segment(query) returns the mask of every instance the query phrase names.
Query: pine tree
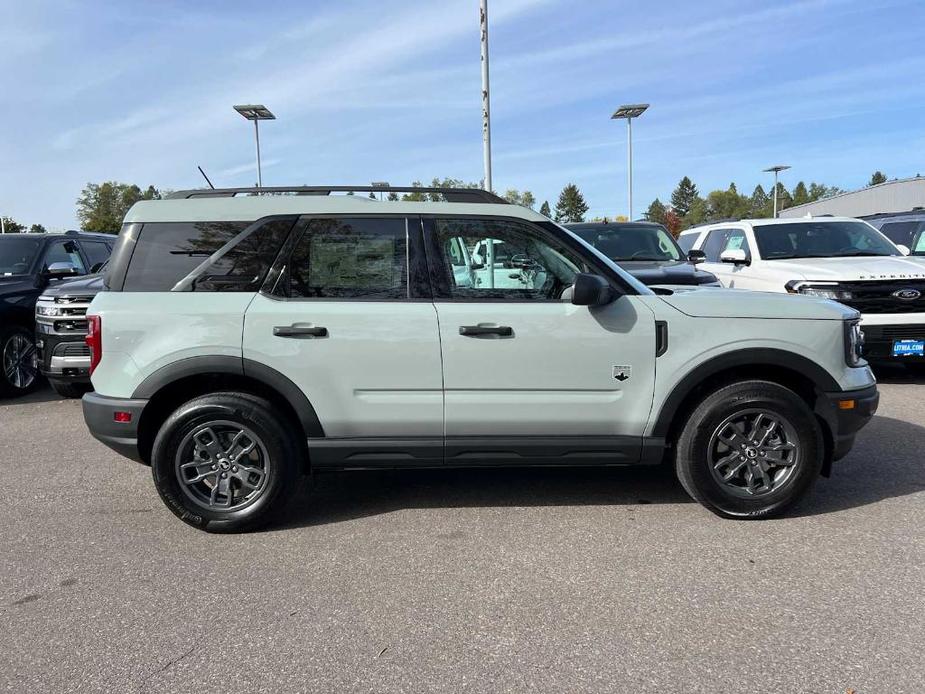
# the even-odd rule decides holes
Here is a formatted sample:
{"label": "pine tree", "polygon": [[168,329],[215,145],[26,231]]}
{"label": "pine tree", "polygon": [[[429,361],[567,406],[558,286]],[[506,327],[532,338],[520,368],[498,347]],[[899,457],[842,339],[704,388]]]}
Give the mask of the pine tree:
{"label": "pine tree", "polygon": [[667,210],[664,204],[657,198],[656,198],[650,205],[644,214],[645,220],[665,225],[666,221],[666,216]]}
{"label": "pine tree", "polygon": [[792,201],[794,206],[804,204],[810,202],[809,194],[806,186],[803,181],[799,181],[795,187],[793,192]]}
{"label": "pine tree", "polygon": [[388,198],[388,201],[399,201],[399,195],[395,192],[393,191],[388,194],[387,200]]}
{"label": "pine tree", "polygon": [[759,183],[755,188],[749,200],[749,216],[753,218],[759,218],[770,217],[771,211],[770,198],[761,185]]}
{"label": "pine tree", "polygon": [[872,186],[877,185],[883,183],[887,181],[887,177],[880,171],[878,170],[873,173],[869,182],[867,186]]}
{"label": "pine tree", "polygon": [[680,217],[686,217],[692,206],[695,199],[699,197],[699,192],[688,176],[684,176],[671,196],[671,207]]}
{"label": "pine tree", "polygon": [[575,223],[584,221],[584,216],[587,212],[589,208],[577,186],[571,183],[564,187],[560,194],[556,207],[555,216],[555,221],[565,223]]}
{"label": "pine tree", "polygon": [[544,201],[540,208],[540,213],[550,219],[552,215],[548,201]]}

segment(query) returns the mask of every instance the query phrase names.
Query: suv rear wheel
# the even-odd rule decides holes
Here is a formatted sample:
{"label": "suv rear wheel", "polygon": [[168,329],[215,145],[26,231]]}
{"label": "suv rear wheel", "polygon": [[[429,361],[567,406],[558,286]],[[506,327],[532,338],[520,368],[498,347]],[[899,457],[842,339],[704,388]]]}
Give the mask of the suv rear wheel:
{"label": "suv rear wheel", "polygon": [[0,397],[7,397],[25,394],[33,390],[39,382],[38,358],[33,335],[25,328],[16,325],[0,328]]}
{"label": "suv rear wheel", "polygon": [[720,516],[732,518],[767,518],[782,514],[807,494],[821,472],[823,447],[821,431],[815,416],[805,402],[794,392],[778,384],[764,381],[742,381],[723,387],[707,396],[691,414],[678,440],[676,459],[676,471],[681,484],[692,497]]}
{"label": "suv rear wheel", "polygon": [[179,407],[162,425],[154,441],[152,453],[152,472],[156,488],[165,504],[183,521],[195,527],[212,532],[229,532],[253,529],[267,522],[275,512],[282,510],[298,487],[300,455],[296,439],[284,416],[263,398],[241,393],[216,393],[194,399]]}

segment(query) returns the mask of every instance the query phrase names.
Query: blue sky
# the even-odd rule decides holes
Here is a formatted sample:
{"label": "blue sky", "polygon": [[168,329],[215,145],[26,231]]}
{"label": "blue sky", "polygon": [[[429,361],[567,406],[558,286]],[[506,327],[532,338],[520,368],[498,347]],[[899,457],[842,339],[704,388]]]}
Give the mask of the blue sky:
{"label": "blue sky", "polygon": [[[201,186],[197,163],[221,186],[250,185],[256,180],[252,128],[231,109],[232,103],[265,102],[280,118],[261,129],[265,184],[367,183],[378,179],[400,184],[446,176],[476,181],[482,176],[478,0],[429,2],[176,0],[103,2],[97,0],[6,2],[0,4],[0,88],[5,104],[0,141],[0,215],[53,228],[75,227],[74,202],[85,182],[109,179],[174,189]],[[644,101],[653,106],[634,126],[635,206],[639,214],[657,194],[664,200],[682,175],[689,175],[704,192],[736,182],[744,192],[770,180],[760,169],[780,162],[794,166],[782,179],[789,187],[801,178],[851,188],[863,185],[876,168],[895,178],[925,173],[925,4],[922,0],[630,1],[490,0],[494,187],[527,189],[553,204],[564,183],[578,183],[596,215],[626,213],[625,124],[608,120],[617,104]]]}

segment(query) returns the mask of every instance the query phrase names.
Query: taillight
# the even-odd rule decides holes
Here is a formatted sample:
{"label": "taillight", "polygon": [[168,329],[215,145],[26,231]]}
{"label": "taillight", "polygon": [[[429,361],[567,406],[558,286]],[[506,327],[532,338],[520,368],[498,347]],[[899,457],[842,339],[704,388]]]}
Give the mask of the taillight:
{"label": "taillight", "polygon": [[89,371],[91,375],[100,362],[102,353],[101,317],[98,315],[87,315],[88,327],[88,333],[85,338],[85,342],[90,350],[90,362]]}

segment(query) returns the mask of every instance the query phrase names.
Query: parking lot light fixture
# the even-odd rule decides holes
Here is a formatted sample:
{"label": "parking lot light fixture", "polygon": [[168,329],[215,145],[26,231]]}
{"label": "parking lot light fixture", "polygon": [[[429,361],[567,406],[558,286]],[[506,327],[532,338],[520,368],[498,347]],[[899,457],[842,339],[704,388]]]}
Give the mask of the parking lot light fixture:
{"label": "parking lot light fixture", "polygon": [[763,170],[763,172],[774,172],[773,203],[773,218],[778,218],[778,178],[780,172],[792,168],[788,165],[776,165]]}
{"label": "parking lot light fixture", "polygon": [[237,105],[233,106],[234,110],[246,119],[254,122],[256,147],[257,167],[257,172],[258,178],[257,187],[262,187],[262,179],[260,149],[259,132],[258,122],[262,120],[272,120],[276,119],[275,115],[266,107],[261,104],[251,104],[247,105]]}
{"label": "parking lot light fixture", "polygon": [[633,211],[632,192],[633,188],[632,169],[633,164],[632,153],[632,119],[637,118],[648,109],[649,104],[627,104],[619,107],[612,115],[610,119],[625,119],[627,123],[628,146],[627,149],[627,175],[628,197],[628,218],[631,222],[633,218]]}

